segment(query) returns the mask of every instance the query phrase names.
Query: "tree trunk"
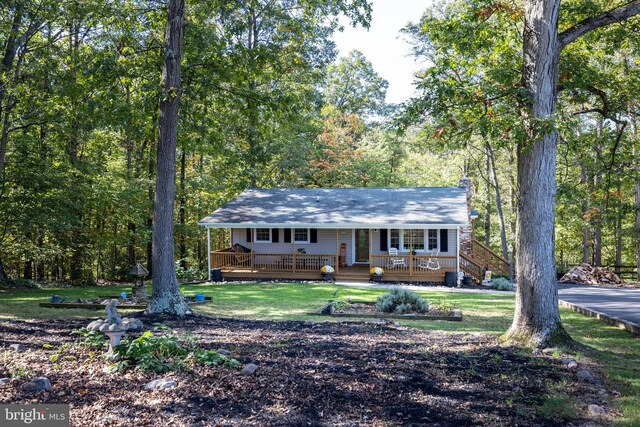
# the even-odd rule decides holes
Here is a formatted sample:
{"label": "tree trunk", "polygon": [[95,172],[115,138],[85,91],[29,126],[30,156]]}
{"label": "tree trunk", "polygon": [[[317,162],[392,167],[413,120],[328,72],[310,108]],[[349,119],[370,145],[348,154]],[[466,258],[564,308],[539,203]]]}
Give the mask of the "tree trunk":
{"label": "tree trunk", "polygon": [[[582,249],[582,262],[586,264],[590,264],[590,259],[589,228],[588,223],[584,218],[583,223],[582,232],[583,236]],[[583,218],[587,212],[589,207],[587,197],[585,197],[582,202],[582,207]],[[584,165],[580,164],[581,177],[581,181],[586,184],[588,180],[586,176]]]}
{"label": "tree trunk", "polygon": [[[484,242],[485,246],[490,247],[491,219],[491,191],[490,168],[490,164],[489,151],[486,149],[485,176],[486,189],[485,200],[485,216],[484,231],[485,235]],[[485,148],[489,145],[485,138]]]}
{"label": "tree trunk", "polygon": [[153,243],[153,272],[152,277],[153,285],[152,298],[147,309],[148,313],[163,313],[181,316],[190,313],[189,308],[179,290],[174,263],[174,217],[175,195],[176,149],[179,103],[181,94],[180,67],[184,29],[185,0],[169,0],[167,22],[165,36],[165,51],[162,77],[164,92],[160,107],[159,140],[158,144],[156,190],[154,204]]}
{"label": "tree trunk", "polygon": [[185,150],[182,149],[180,165],[180,173],[179,190],[180,194],[179,199],[179,222],[180,226],[179,241],[179,247],[180,265],[183,270],[187,268],[186,256],[187,258],[186,237],[185,235],[186,231],[186,200],[185,189],[186,167],[186,155]]}
{"label": "tree trunk", "polygon": [[493,186],[495,191],[496,204],[500,227],[501,246],[503,258],[508,260],[509,258],[506,236],[506,230],[502,207],[502,200],[498,180],[495,164],[495,160],[493,150],[489,142],[485,139],[486,146],[490,162],[493,182]]}
{"label": "tree trunk", "polygon": [[[594,218],[593,225],[593,264],[596,266],[602,266],[602,209]],[[603,161],[602,156],[602,144],[601,140],[603,136],[603,118],[599,116],[597,123],[596,165]],[[594,179],[594,185],[596,191],[600,190],[602,182],[602,173],[599,169],[595,174]]]}
{"label": "tree trunk", "polygon": [[556,183],[556,155],[558,131],[546,129],[538,122],[548,120],[556,113],[558,65],[559,55],[558,30],[559,0],[526,0],[523,52],[524,56],[522,82],[527,93],[528,101],[522,110],[527,133],[527,140],[518,144],[517,212],[516,233],[517,238],[516,257],[518,267],[517,276],[516,308],[512,325],[505,335],[506,339],[534,346],[542,346],[571,340],[562,325],[558,305],[554,251],[555,238],[554,234]]}
{"label": "tree trunk", "polygon": [[[622,206],[622,201],[619,197],[617,201],[616,218],[615,247],[615,273],[620,275],[621,271],[622,249],[622,243],[623,239],[622,232],[622,219],[623,215]],[[620,185],[619,183],[618,188],[618,194],[621,194]]]}
{"label": "tree trunk", "polygon": [[1,257],[0,258],[0,284],[7,284],[9,283],[9,279],[6,273],[5,272],[3,263]]}

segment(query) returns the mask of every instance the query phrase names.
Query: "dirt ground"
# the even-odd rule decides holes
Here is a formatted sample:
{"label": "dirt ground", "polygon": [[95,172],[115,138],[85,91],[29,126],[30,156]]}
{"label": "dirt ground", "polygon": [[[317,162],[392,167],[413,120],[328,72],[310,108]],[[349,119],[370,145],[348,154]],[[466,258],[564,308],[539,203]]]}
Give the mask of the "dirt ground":
{"label": "dirt ground", "polygon": [[[195,316],[177,321],[139,314],[135,315],[149,327],[158,321],[173,328],[177,334],[191,331],[200,336],[203,347],[214,349],[225,348],[239,361],[259,365],[254,375],[241,375],[239,368],[198,366],[192,371],[159,374],[130,371],[124,374],[109,374],[103,369],[110,364],[101,355],[78,345],[79,338],[70,332],[86,325],[88,320],[0,321],[0,377],[14,377],[0,392],[0,403],[71,403],[71,425],[82,426],[118,425],[123,426],[171,425],[182,426],[218,425],[223,426],[470,426],[475,425],[498,426],[607,425],[607,420],[594,422],[585,417],[585,407],[593,387],[578,381],[574,372],[563,366],[558,358],[533,355],[519,348],[501,346],[492,336],[480,334],[457,334],[424,331],[378,323],[350,322],[255,321]],[[556,394],[559,389],[565,391],[578,406],[578,418],[570,421],[540,408],[545,396]],[[53,385],[48,391],[24,392],[20,389],[29,379],[45,375]],[[163,377],[174,378],[178,384],[175,388],[159,391],[145,391],[143,387],[149,381]],[[16,342],[22,348],[17,352],[7,348]]]}

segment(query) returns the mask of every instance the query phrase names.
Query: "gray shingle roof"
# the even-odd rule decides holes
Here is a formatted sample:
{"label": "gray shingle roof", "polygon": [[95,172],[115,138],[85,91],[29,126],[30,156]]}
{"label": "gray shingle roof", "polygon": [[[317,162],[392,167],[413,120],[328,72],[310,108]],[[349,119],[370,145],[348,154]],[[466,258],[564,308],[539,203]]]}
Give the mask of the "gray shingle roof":
{"label": "gray shingle roof", "polygon": [[292,226],[296,225],[317,228],[327,228],[352,225],[382,228],[388,225],[468,225],[468,218],[465,189],[457,187],[419,187],[415,188],[300,188],[272,189],[247,189],[234,199],[199,222],[201,226],[216,227]]}

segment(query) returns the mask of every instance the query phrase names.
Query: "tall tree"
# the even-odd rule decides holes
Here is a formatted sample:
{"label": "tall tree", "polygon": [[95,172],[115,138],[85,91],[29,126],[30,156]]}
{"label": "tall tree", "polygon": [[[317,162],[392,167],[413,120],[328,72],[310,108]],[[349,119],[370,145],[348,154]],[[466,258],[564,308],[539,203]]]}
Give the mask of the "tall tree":
{"label": "tall tree", "polygon": [[164,92],[160,107],[159,138],[157,153],[157,173],[154,206],[153,237],[153,270],[152,275],[153,285],[152,298],[147,310],[150,313],[163,313],[181,316],[190,313],[189,308],[179,290],[174,263],[174,222],[176,163],[176,147],[180,98],[182,93],[180,76],[185,20],[185,0],[169,0],[164,51],[164,60],[162,74]]}
{"label": "tall tree", "polygon": [[526,0],[525,5],[525,21],[523,47],[522,85],[526,92],[522,111],[526,129],[526,140],[518,145],[518,189],[516,241],[517,279],[516,305],[513,323],[506,335],[507,338],[532,345],[542,346],[568,340],[568,335],[562,326],[558,305],[554,251],[554,239],[556,180],[556,152],[558,140],[558,130],[554,122],[556,112],[559,58],[562,49],[580,37],[598,28],[622,21],[640,13],[640,0],[636,0],[594,17],[587,18],[559,33],[558,24],[560,9],[560,0]]}

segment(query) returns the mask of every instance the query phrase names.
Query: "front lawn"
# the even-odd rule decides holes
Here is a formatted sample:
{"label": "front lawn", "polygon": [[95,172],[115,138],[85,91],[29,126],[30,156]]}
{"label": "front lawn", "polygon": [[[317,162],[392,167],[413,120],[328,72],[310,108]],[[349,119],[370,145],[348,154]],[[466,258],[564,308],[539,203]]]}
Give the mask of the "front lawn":
{"label": "front lawn", "polygon": [[[249,319],[278,320],[309,320],[308,311],[321,305],[330,299],[350,297],[359,300],[373,300],[385,290],[355,288],[325,284],[284,284],[263,283],[259,284],[203,284],[182,286],[183,292],[189,295],[200,291],[214,298],[211,304],[195,308],[197,312],[211,316],[238,317]],[[614,386],[622,395],[619,401],[624,415],[616,420],[616,425],[640,425],[640,340],[626,332],[593,319],[561,308],[561,313],[568,332],[579,342],[590,347],[583,356],[595,359],[601,363]],[[464,322],[428,321],[402,321],[406,325],[420,329],[456,332],[501,334],[509,327],[513,315],[514,297],[509,294],[469,294],[431,291],[427,288],[420,293],[431,302],[447,302],[462,309]],[[74,309],[69,310],[40,308],[37,303],[47,301],[52,294],[68,296],[70,300],[77,298],[94,298],[100,295],[114,295],[131,288],[123,285],[94,288],[78,288],[18,290],[0,290],[0,318],[35,319],[93,317],[103,316],[103,312]],[[315,317],[314,321],[324,321],[322,317]]]}

